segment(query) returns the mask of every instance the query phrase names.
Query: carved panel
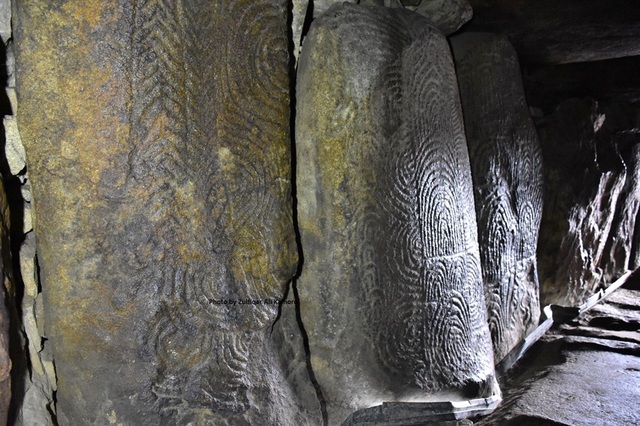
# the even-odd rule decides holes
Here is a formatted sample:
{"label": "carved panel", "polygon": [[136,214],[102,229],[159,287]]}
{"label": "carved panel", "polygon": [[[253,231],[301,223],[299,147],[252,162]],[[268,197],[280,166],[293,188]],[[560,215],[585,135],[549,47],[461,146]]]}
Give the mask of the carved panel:
{"label": "carved panel", "polygon": [[478,224],[480,251],[489,325],[492,335],[495,359],[499,362],[538,322],[540,312],[536,252],[538,233],[542,212],[542,163],[541,150],[524,96],[516,53],[505,37],[484,33],[467,33],[451,38],[459,83],[474,183],[474,193]]}
{"label": "carved panel", "polygon": [[48,327],[58,369],[60,418],[73,424],[104,423],[106,418],[133,424],[158,424],[159,415],[171,424],[194,422],[255,423],[255,416],[271,424],[300,424],[293,409],[286,413],[274,407],[293,405],[288,389],[282,387],[268,332],[278,313],[278,304],[240,302],[282,299],[286,283],[295,271],[296,253],[291,214],[287,13],[285,0],[202,0],[112,2],[99,1],[35,2],[19,4],[17,28],[21,124],[34,186],[38,242]]}
{"label": "carved panel", "polygon": [[436,391],[447,389],[468,390],[470,384],[483,382],[492,372],[492,358],[481,279],[470,168],[453,65],[445,38],[422,17],[406,10],[345,4],[333,7],[312,25],[301,55],[298,72],[296,142],[299,221],[304,260],[299,282],[302,318],[308,334],[312,367],[327,403],[330,425],[341,421],[354,410],[393,400],[423,400]]}

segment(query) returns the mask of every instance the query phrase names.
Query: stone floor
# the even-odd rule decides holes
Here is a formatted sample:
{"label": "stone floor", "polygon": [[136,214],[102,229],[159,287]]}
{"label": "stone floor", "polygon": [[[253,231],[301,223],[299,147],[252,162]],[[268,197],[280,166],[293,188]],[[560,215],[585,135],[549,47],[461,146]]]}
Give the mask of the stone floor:
{"label": "stone floor", "polygon": [[474,425],[537,425],[576,425],[640,425],[640,282],[637,278],[571,323],[555,327],[533,346],[529,351],[502,380],[503,402],[493,414],[485,418],[475,420]]}

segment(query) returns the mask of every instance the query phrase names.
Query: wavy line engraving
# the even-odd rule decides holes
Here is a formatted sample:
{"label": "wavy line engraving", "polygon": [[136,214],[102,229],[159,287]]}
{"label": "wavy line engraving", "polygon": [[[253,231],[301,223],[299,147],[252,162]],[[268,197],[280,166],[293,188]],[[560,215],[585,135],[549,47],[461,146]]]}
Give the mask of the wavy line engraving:
{"label": "wavy line engraving", "polygon": [[452,44],[457,67],[473,174],[481,258],[488,314],[496,361],[502,359],[536,322],[539,315],[539,302],[535,252],[542,210],[542,180],[540,147],[526,105],[519,77],[519,67],[515,53],[506,40],[487,34],[472,34],[453,38]]}
{"label": "wavy line engraving", "polygon": [[[377,336],[381,360],[393,360],[388,366],[425,390],[436,391],[445,387],[462,387],[469,380],[481,382],[491,369],[480,356],[474,361],[466,355],[481,349],[486,342],[484,331],[485,318],[481,291],[469,292],[466,288],[481,288],[473,228],[475,216],[470,199],[471,183],[459,109],[456,105],[457,88],[450,59],[436,52],[446,52],[447,47],[436,32],[424,31],[417,40],[402,50],[402,102],[396,105],[402,112],[404,130],[399,130],[391,142],[400,148],[391,152],[399,158],[382,176],[390,176],[390,181],[380,193],[395,206],[388,210],[403,211],[408,224],[403,226],[394,221],[387,226],[395,244],[387,254],[390,269],[383,272],[383,291],[388,301],[394,300],[402,309],[381,313],[390,330]],[[446,123],[439,122],[437,117],[447,116]],[[398,280],[394,277],[412,277],[412,280]],[[395,195],[408,193],[409,197],[399,198]]]}
{"label": "wavy line engraving", "polygon": [[[464,388],[469,382],[484,382],[493,370],[478,251],[470,169],[453,66],[445,38],[421,17],[403,10],[344,4],[330,8],[311,28],[300,57],[298,72],[298,112],[296,125],[298,150],[299,215],[306,264],[299,281],[303,317],[309,325],[309,340],[316,377],[327,400],[330,418],[383,401],[419,399],[441,389]],[[313,111],[304,105],[323,105],[322,112]]]}
{"label": "wavy line engraving", "polygon": [[158,356],[158,374],[152,390],[159,408],[168,416],[180,422],[220,420],[217,416],[242,416],[249,408],[252,389],[260,385],[247,383],[250,366],[249,350],[252,345],[264,345],[258,337],[277,316],[277,305],[242,307],[219,306],[211,301],[223,299],[281,299],[286,282],[295,269],[288,164],[288,91],[285,3],[260,1],[148,0],[134,4],[132,107],[135,147],[130,156],[135,185],[148,191],[144,201],[152,218],[153,238],[146,244],[160,271],[153,274],[162,296],[156,318],[145,337],[147,352]]}

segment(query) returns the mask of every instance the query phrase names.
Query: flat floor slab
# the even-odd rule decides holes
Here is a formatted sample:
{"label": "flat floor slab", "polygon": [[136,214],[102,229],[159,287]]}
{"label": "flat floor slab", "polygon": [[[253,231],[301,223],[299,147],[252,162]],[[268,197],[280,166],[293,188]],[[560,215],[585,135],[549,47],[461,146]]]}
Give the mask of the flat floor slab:
{"label": "flat floor slab", "polygon": [[564,326],[556,330],[532,347],[531,351],[517,365],[503,385],[504,397],[503,404],[490,416],[477,422],[476,425],[570,425],[574,426],[601,425],[640,425],[640,346],[637,341],[640,337],[640,290],[622,289],[615,293],[607,302],[600,304],[569,326]]}

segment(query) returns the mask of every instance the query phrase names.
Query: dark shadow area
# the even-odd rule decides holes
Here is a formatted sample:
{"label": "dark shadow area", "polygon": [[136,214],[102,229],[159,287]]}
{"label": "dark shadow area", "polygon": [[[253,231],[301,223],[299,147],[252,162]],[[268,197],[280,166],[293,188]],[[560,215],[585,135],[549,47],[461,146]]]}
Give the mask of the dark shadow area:
{"label": "dark shadow area", "polygon": [[[20,266],[20,248],[24,241],[23,223],[24,219],[24,199],[21,192],[22,180],[26,172],[26,168],[16,176],[12,175],[6,155],[5,148],[7,143],[4,122],[0,133],[0,170],[9,206],[9,250],[3,254],[3,259],[12,287],[7,290],[7,305],[10,317],[10,353],[12,364],[12,398],[10,407],[8,424],[14,424],[23,402],[25,391],[25,382],[29,373],[26,349],[28,344],[22,330],[22,311],[21,307],[24,293],[24,286]],[[0,42],[0,79],[3,87],[7,87],[9,74],[7,66],[7,45],[10,49],[13,41],[10,39],[6,45]],[[13,115],[11,104],[5,90],[0,90],[0,111],[2,118]]]}
{"label": "dark shadow area", "polygon": [[503,426],[569,426],[569,425],[540,417],[537,417],[525,415],[520,415],[503,423]]}
{"label": "dark shadow area", "polygon": [[635,332],[639,330],[638,323],[632,323],[623,321],[620,319],[608,317],[595,317],[589,321],[588,325],[592,327],[600,328],[605,329],[611,331],[626,331]]}
{"label": "dark shadow area", "polygon": [[640,290],[640,269],[639,269],[629,278],[621,288],[623,288],[629,290]]}

